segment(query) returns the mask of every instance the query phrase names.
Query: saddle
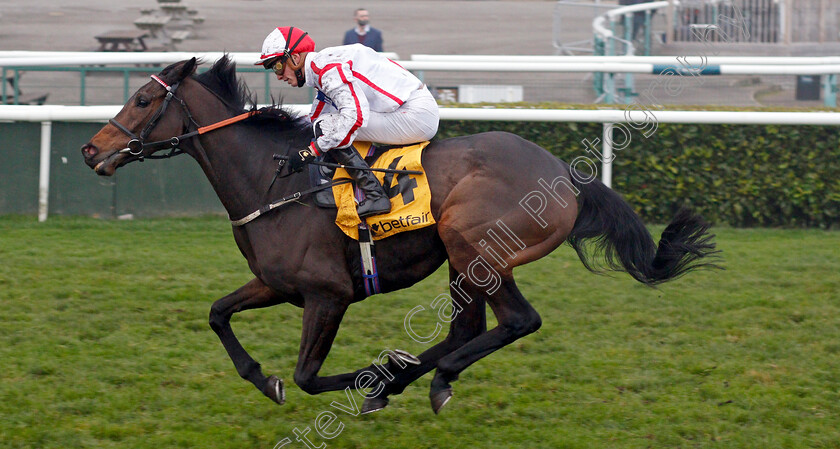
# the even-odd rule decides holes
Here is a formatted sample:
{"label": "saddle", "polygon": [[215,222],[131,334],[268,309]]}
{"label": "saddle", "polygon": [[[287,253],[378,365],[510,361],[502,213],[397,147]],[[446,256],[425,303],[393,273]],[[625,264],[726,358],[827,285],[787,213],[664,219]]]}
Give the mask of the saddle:
{"label": "saddle", "polygon": [[[392,146],[378,147],[366,142],[355,142],[353,147],[365,160],[371,168],[387,169],[387,173],[380,171],[373,172],[387,193],[391,203],[391,210],[383,214],[367,217],[363,222],[358,216],[356,204],[364,199],[361,190],[346,182],[317,192],[314,200],[318,207],[336,209],[335,223],[346,235],[359,242],[362,281],[366,295],[380,293],[379,275],[376,267],[374,241],[402,232],[421,228],[435,223],[430,207],[431,195],[426,175],[422,168],[421,157],[422,151],[430,143],[426,142],[400,147]],[[309,164],[309,175],[312,189],[332,182],[351,178],[345,169]],[[329,152],[321,160],[325,162],[333,162]]]}
{"label": "saddle", "polygon": [[[356,203],[363,199],[361,190],[355,188],[350,184],[342,184],[317,192],[315,196],[315,202],[318,207],[337,209],[336,223],[347,236],[359,241],[359,226],[363,224],[363,229],[369,229],[372,240],[378,240],[400,232],[418,229],[435,223],[430,207],[431,194],[426,176],[422,169],[421,158],[422,151],[430,143],[426,142],[404,146],[375,146],[368,142],[357,142],[352,145],[372,168],[389,169],[390,173],[374,171],[376,177],[383,186],[391,201],[391,211],[384,214],[368,217],[363,223],[356,212]],[[310,184],[314,187],[350,177],[345,170],[310,164],[309,169]],[[322,160],[326,162],[333,162],[328,151]],[[412,170],[423,174],[399,173],[400,170]]]}

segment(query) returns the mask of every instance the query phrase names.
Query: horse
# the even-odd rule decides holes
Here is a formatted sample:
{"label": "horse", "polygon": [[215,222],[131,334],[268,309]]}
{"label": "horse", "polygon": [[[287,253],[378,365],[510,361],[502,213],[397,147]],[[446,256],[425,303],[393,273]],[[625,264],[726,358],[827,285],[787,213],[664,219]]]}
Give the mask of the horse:
{"label": "horse", "polygon": [[[363,286],[359,245],[335,226],[335,210],[315,207],[312,195],[302,195],[311,185],[305,171],[277,177],[275,153],[288,156],[309,145],[314,133],[307,117],[294,114],[280,104],[258,109],[253,95],[235,72],[235,63],[225,54],[206,71],[197,75],[196,57],[167,66],[133,94],[117,115],[80,148],[86,164],[99,175],[109,176],[126,163],[153,157],[162,150],[184,152],[197,161],[231,218],[251,216],[253,220],[232,227],[234,239],[255,278],[212,304],[208,320],[240,375],[277,404],[285,403],[285,385],[278,376],[264,376],[259,363],[242,347],[229,324],[233,313],[287,303],[303,308],[302,335],[293,381],[307,394],[348,389],[368,389],[361,412],[378,411],[416,379],[435,368],[429,396],[436,415],[453,395],[452,384],[469,365],[541,327],[541,317],[517,288],[512,269],[544,257],[567,241],[590,272],[622,271],[651,287],[702,267],[715,266],[716,251],[709,225],[701,216],[682,207],[663,231],[658,245],[633,209],[618,194],[590,175],[578,171],[537,145],[511,133],[491,132],[432,141],[421,153],[430,188],[433,225],[378,240],[374,246],[382,293],[411,287],[448,262],[452,302],[448,336],[416,357],[403,351],[391,351],[370,365],[354,372],[325,376],[320,373],[348,306],[369,297]],[[484,312],[488,304],[497,319],[498,325],[488,331]],[[266,206],[281,197],[288,199],[270,213]]]}

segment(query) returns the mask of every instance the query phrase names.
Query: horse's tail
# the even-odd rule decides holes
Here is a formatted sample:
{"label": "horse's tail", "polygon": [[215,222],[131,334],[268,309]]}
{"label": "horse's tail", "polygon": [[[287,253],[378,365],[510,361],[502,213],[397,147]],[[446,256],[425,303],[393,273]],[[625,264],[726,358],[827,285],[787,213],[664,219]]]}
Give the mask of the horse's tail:
{"label": "horse's tail", "polygon": [[578,200],[578,215],[574,226],[567,240],[588,270],[599,273],[603,269],[592,261],[594,255],[601,253],[608,270],[625,271],[638,281],[648,285],[655,285],[678,277],[693,269],[701,267],[718,267],[706,258],[719,252],[712,241],[714,235],[708,233],[710,225],[701,217],[684,208],[680,210],[663,232],[657,247],[640,218],[621,196],[596,179],[586,183],[578,182],[573,175],[573,184],[579,189]]}

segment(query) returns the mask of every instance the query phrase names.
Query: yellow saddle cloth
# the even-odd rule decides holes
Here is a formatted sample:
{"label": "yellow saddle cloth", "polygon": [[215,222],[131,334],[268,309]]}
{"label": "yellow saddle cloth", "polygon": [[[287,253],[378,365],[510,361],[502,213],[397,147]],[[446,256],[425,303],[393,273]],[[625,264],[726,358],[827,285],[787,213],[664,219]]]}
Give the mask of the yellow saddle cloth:
{"label": "yellow saddle cloth", "polygon": [[[373,172],[377,179],[382,183],[391,201],[391,211],[385,214],[367,217],[366,222],[375,241],[401,232],[419,229],[435,223],[430,207],[431,196],[427,178],[421,164],[422,150],[430,143],[426,142],[403,147],[397,147],[387,150],[373,163],[372,168],[380,168],[423,171],[422,175]],[[333,193],[337,207],[336,223],[344,233],[355,240],[358,240],[358,227],[361,221],[357,213],[353,183],[347,183],[333,187]],[[364,157],[372,144],[368,142],[356,142],[353,147]],[[337,169],[332,180],[351,179],[345,169]]]}

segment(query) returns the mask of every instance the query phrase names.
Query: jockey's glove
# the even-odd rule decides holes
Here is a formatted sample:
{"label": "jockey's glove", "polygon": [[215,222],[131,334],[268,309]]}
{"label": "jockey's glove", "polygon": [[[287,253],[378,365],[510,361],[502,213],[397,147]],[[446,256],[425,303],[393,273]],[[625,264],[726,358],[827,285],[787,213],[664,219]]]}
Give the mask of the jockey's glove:
{"label": "jockey's glove", "polygon": [[292,172],[297,172],[302,170],[306,165],[315,160],[316,156],[311,149],[307,148],[299,151],[295,154],[291,154],[289,161],[289,167]]}

